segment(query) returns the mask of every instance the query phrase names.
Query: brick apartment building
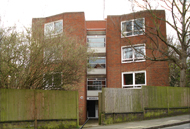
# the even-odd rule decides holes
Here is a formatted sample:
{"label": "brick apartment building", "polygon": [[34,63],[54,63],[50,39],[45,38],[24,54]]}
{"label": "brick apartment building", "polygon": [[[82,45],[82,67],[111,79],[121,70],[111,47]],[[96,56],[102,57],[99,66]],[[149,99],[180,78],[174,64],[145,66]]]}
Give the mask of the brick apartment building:
{"label": "brick apartment building", "polygon": [[[82,39],[86,39],[83,44],[88,44],[89,50],[93,49],[97,56],[95,61],[93,58],[89,59],[89,63],[93,70],[87,70],[86,77],[82,80],[78,86],[79,98],[79,112],[80,124],[84,123],[87,117],[94,118],[98,118],[98,92],[101,92],[102,87],[113,88],[129,88],[138,89],[145,85],[158,86],[169,86],[169,71],[168,62],[164,61],[153,62],[145,59],[144,55],[151,55],[151,50],[149,49],[152,43],[152,42],[147,36],[144,32],[148,33],[149,31],[153,32],[154,30],[145,26],[154,27],[151,16],[148,11],[142,11],[134,13],[125,15],[109,16],[105,20],[97,21],[85,21],[85,16],[83,12],[64,13],[48,17],[42,18],[33,18],[32,21],[33,25],[40,20],[43,24],[44,32],[49,25],[55,27],[59,25],[62,33],[66,33],[71,26],[74,31],[68,34],[77,36]],[[162,35],[166,37],[166,24],[162,21],[158,21]],[[161,18],[165,18],[165,13],[162,9],[158,11],[154,11],[155,14]],[[160,40],[158,44],[164,48],[167,48]],[[161,54],[157,51],[154,56],[158,56]]]}

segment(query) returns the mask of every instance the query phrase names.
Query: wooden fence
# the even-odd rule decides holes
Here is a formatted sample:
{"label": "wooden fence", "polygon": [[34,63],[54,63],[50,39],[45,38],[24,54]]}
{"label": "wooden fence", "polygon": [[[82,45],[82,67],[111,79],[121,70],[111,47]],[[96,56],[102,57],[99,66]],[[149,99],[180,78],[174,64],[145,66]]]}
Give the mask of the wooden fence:
{"label": "wooden fence", "polygon": [[155,117],[159,117],[169,115],[178,114],[189,113],[190,111],[190,88],[172,87],[147,86],[145,86],[141,89],[130,89],[108,88],[104,88],[100,94],[99,92],[99,123],[102,124],[109,124],[117,122],[126,121],[136,120],[141,119],[145,119]]}
{"label": "wooden fence", "polygon": [[[33,126],[38,123],[38,126],[43,126],[48,127],[50,124],[52,127],[51,121],[55,121],[58,123],[54,124],[55,127],[59,127],[64,126],[62,128],[66,126],[69,128],[70,126],[75,127],[79,125],[78,106],[78,92],[76,91],[61,91],[53,90],[49,91],[41,90],[27,90],[5,89],[0,89],[0,120],[1,128],[14,128],[14,126],[12,125],[22,125],[20,124],[16,124],[14,123],[21,122],[26,122],[26,124],[23,124],[23,127],[29,126],[34,128]],[[10,127],[6,127],[7,124]]]}

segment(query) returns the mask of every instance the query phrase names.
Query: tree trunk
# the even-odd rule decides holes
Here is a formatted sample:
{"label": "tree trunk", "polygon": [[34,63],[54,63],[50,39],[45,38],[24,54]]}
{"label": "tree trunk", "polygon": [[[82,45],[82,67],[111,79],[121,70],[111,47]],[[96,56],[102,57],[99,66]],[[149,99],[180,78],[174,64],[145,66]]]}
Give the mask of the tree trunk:
{"label": "tree trunk", "polygon": [[186,85],[186,69],[184,68],[182,68],[180,72],[180,87],[185,87]]}

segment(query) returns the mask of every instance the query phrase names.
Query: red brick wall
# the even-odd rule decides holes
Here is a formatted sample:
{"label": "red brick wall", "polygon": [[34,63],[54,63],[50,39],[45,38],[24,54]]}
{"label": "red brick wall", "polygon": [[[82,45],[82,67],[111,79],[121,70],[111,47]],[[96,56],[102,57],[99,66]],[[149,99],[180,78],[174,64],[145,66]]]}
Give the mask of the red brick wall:
{"label": "red brick wall", "polygon": [[103,21],[86,21],[86,25],[87,29],[98,28],[106,28],[106,20],[101,20]]}
{"label": "red brick wall", "polygon": [[[156,86],[168,86],[169,84],[169,71],[168,62],[164,61],[160,62],[155,62],[148,60],[144,62],[122,63],[121,62],[121,46],[125,46],[133,44],[141,44],[145,43],[147,48],[152,42],[145,35],[126,37],[128,38],[121,38],[121,21],[129,20],[137,18],[145,18],[145,24],[149,26],[153,26],[153,21],[152,23],[151,15],[146,11],[142,12],[139,12],[131,14],[119,16],[108,16],[107,19],[106,40],[106,49],[107,73],[107,86],[110,88],[122,88],[122,72],[128,72],[135,71],[146,70],[146,75],[147,85]],[[164,22],[159,21],[162,34],[166,37],[166,26]],[[165,12],[163,11],[157,11],[157,16],[165,18]],[[146,54],[151,56],[151,51],[147,49],[146,50]],[[159,40],[159,44],[165,48],[168,48],[160,41]],[[156,55],[156,56],[160,55],[160,54],[157,50]]]}
{"label": "red brick wall", "polygon": [[[44,18],[33,18],[32,21],[33,25],[37,22],[41,21],[41,27],[44,28],[44,24],[50,22],[52,22],[58,20],[63,20],[63,33],[71,37],[78,38],[83,41],[81,42],[84,44],[86,44],[86,26],[85,17],[83,12],[77,12],[73,13],[64,13],[48,17]],[[79,124],[83,124],[85,122],[86,118],[86,83],[86,71],[84,71],[84,76],[81,81],[81,82],[77,84],[77,86],[79,94]]]}

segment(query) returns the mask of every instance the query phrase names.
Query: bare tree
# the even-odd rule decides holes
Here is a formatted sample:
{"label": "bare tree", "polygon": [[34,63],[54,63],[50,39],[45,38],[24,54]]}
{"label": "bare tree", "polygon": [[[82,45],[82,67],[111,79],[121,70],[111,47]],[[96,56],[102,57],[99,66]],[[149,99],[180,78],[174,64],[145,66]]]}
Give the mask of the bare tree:
{"label": "bare tree", "polygon": [[[146,58],[151,60],[154,61],[165,61],[169,60],[171,61],[179,67],[180,71],[180,87],[185,87],[186,85],[186,80],[187,74],[186,76],[187,67],[188,49],[190,46],[190,39],[188,38],[190,34],[189,32],[190,24],[190,17],[189,13],[190,3],[185,0],[157,0],[159,4],[159,6],[163,8],[168,12],[170,12],[170,14],[171,18],[166,18],[160,17],[158,16],[160,15],[155,13],[155,9],[152,8],[151,4],[151,0],[144,0],[140,1],[135,0],[135,3],[144,10],[146,10],[150,13],[152,17],[152,21],[154,25],[154,27],[153,27],[146,25],[146,29],[145,34],[151,41],[154,45],[154,47],[148,49],[152,49],[152,57],[148,57],[146,54]],[[169,26],[170,26],[175,34],[172,38],[173,40],[172,42],[162,33],[159,20],[164,22]],[[159,51],[161,54],[159,57],[154,55],[155,50]],[[164,45],[160,46],[159,44],[160,40]]]}
{"label": "bare tree", "polygon": [[44,36],[43,30],[35,30],[35,32],[31,33],[32,31],[28,28],[25,32],[19,33],[13,28],[8,29],[4,29],[1,34],[0,57],[1,62],[0,65],[0,87],[3,88],[29,89],[69,89],[68,85],[69,86],[79,83],[84,76],[86,71],[88,57],[93,53],[87,53],[87,47],[84,43],[84,39],[79,39],[76,37],[70,37],[63,34]]}

